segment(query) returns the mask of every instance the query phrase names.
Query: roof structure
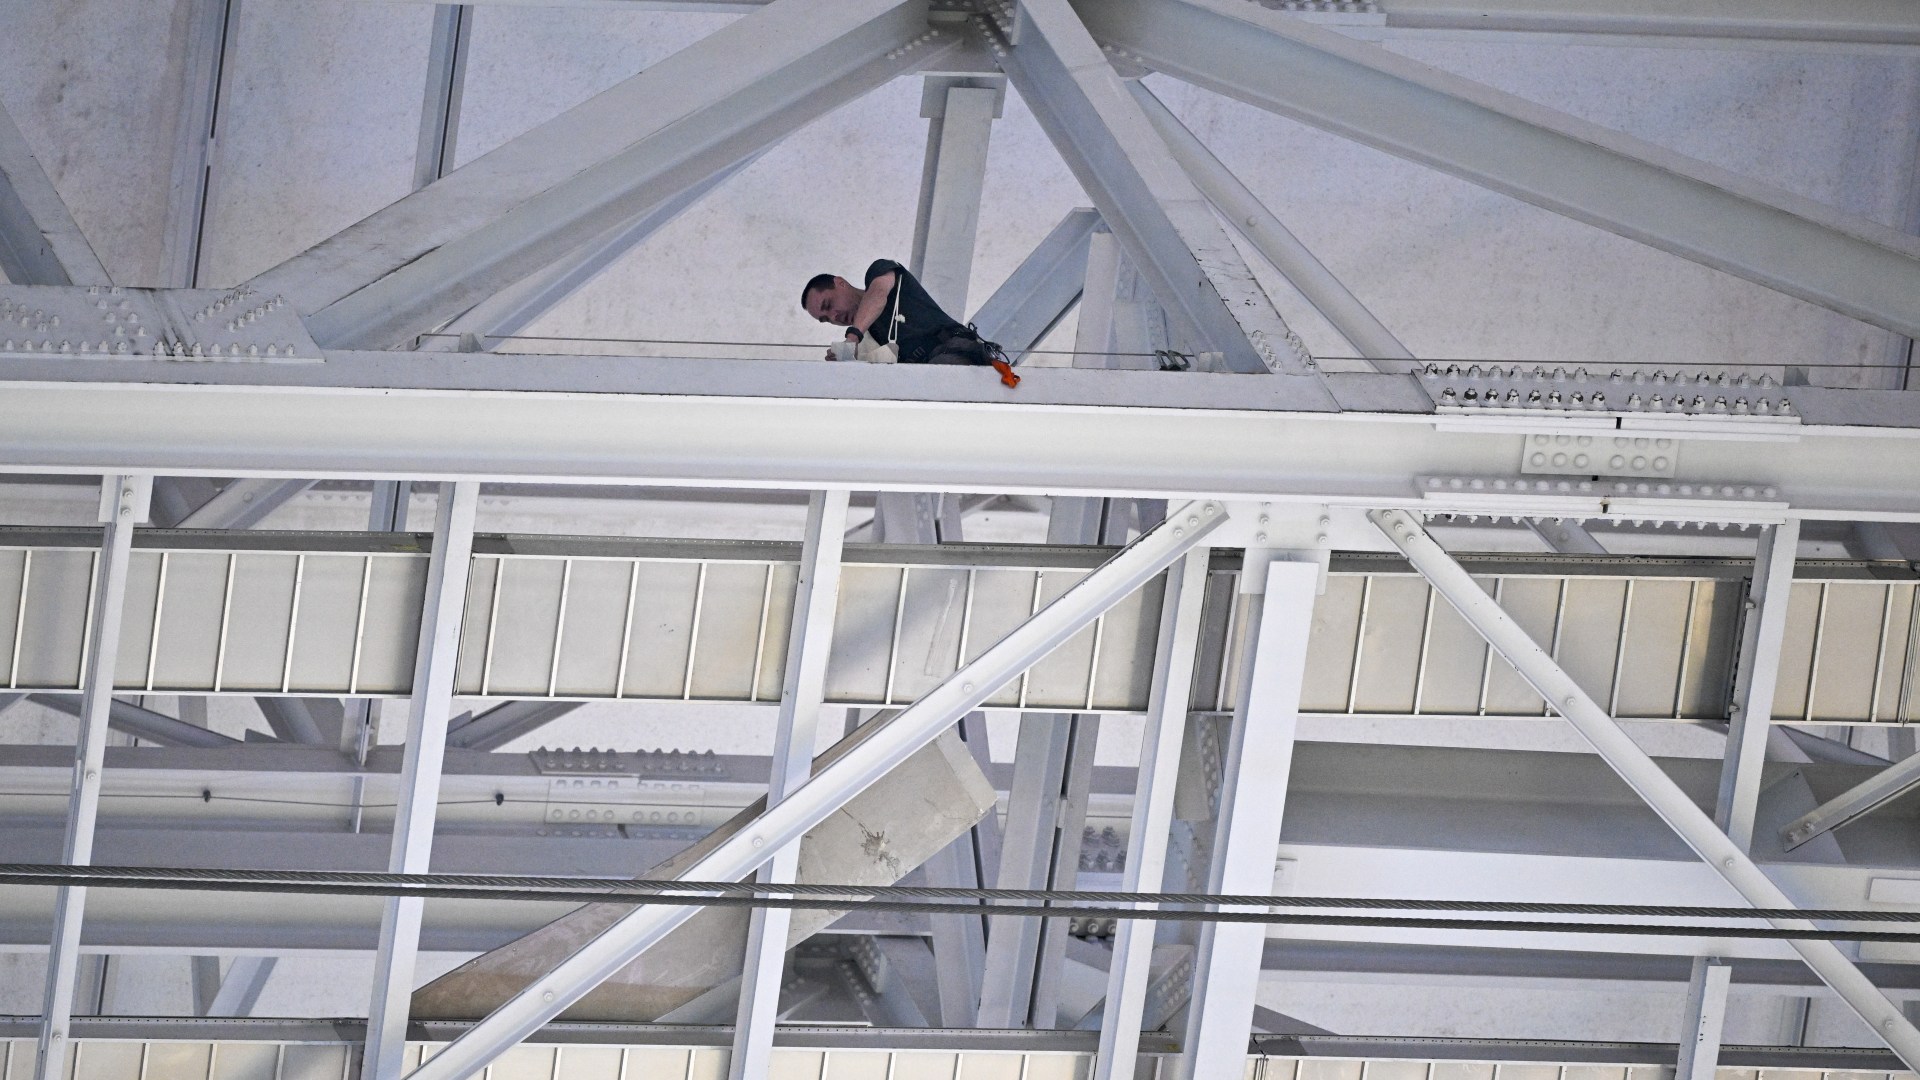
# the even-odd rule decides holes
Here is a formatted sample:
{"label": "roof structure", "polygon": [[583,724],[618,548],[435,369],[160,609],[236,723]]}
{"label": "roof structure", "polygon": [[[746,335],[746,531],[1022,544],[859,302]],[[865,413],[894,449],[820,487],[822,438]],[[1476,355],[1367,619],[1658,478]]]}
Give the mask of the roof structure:
{"label": "roof structure", "polygon": [[[69,0],[0,10],[0,971],[0,1077],[254,1077],[1205,1078],[1574,1080],[1907,1074],[1920,1064],[1915,722],[1920,704],[1920,8],[1900,0],[1615,0],[1573,8],[1534,0],[174,0]],[[821,270],[851,278],[894,257],[1019,364],[1017,389],[982,368],[829,363],[796,291]]]}

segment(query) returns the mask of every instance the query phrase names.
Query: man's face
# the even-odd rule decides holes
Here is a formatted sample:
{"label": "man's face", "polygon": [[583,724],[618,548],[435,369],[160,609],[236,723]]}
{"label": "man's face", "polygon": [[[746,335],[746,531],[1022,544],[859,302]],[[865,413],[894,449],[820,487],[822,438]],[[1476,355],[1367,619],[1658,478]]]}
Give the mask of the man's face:
{"label": "man's face", "polygon": [[814,291],[808,295],[804,308],[808,314],[820,322],[844,326],[852,325],[858,303],[857,293],[845,279],[836,279],[833,288]]}

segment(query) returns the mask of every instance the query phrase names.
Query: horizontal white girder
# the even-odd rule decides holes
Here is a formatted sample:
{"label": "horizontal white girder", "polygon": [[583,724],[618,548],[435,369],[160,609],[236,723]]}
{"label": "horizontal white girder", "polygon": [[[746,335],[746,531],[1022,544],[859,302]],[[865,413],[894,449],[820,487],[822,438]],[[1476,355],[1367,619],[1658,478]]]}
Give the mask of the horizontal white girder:
{"label": "horizontal white girder", "polygon": [[[1790,513],[1803,519],[1920,520],[1920,394],[1789,387],[1801,424],[1663,414],[1567,415],[1518,410],[1437,416],[1420,378],[1398,374],[1328,374],[1326,384],[1347,411],[1333,415],[1290,412],[1281,376],[1034,368],[1011,393],[984,369],[734,360],[340,352],[312,365],[210,364],[69,359],[0,359],[0,473],[140,471],[223,476],[631,483],[756,488],[820,488],[1253,499],[1567,517],[1768,522]],[[1678,439],[1671,493],[1495,489],[1494,482],[1518,482],[1529,433]],[[1678,498],[1679,484],[1737,485],[1733,497]],[[1428,483],[1451,476],[1483,479],[1480,490]]]}

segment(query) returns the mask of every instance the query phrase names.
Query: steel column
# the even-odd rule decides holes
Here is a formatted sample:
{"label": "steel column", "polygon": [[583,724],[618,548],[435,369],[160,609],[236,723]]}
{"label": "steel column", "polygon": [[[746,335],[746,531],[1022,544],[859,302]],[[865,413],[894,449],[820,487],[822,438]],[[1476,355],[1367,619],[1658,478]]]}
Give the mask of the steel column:
{"label": "steel column", "polygon": [[965,312],[978,228],[978,219],[993,120],[999,113],[1003,90],[984,87],[955,85],[944,89],[937,114],[929,117],[927,161],[922,177],[921,210],[916,222],[911,267],[933,299],[947,312]]}
{"label": "steel column", "polygon": [[1155,70],[1469,180],[1550,210],[1908,336],[1920,335],[1920,240],[1893,229],[1451,74],[1283,14],[1233,0],[1082,2],[1078,8],[1100,41],[1138,56]]}
{"label": "steel column", "polygon": [[417,192],[453,170],[465,78],[466,64],[474,14],[470,4],[444,3],[435,5],[428,56],[424,97],[414,170],[413,188]]}
{"label": "steel column", "polygon": [[[1546,652],[1427,534],[1414,516],[1402,511],[1372,511],[1369,517],[1430,583],[1555,710],[1561,713],[1610,765],[1683,840],[1755,907],[1785,908],[1794,906],[1789,897],[1758,867],[1744,849],[1719,828]],[[1910,1067],[1920,1063],[1920,1034],[1831,941],[1817,940],[1789,942],[1814,972]],[[1773,920],[1781,928],[1808,929],[1813,925],[1804,920]]]}
{"label": "steel column", "polygon": [[[441,484],[414,674],[403,763],[388,868],[393,873],[425,873],[429,869],[439,791],[479,490],[477,482]],[[408,1009],[412,993],[424,900],[397,896],[384,904],[367,1033],[365,1072],[373,1080],[391,1080],[401,1074]]]}
{"label": "steel column", "polygon": [[[1149,708],[1143,733],[1122,889],[1128,891],[1156,891],[1162,888],[1180,755],[1184,739],[1205,598],[1208,556],[1201,553],[1188,556],[1168,578],[1163,600]],[[1145,920],[1122,920],[1116,927],[1093,1080],[1132,1080],[1136,1066],[1156,924]]]}
{"label": "steel column", "polygon": [[191,0],[182,25],[184,38],[178,47],[181,58],[181,107],[177,117],[162,249],[162,282],[174,286],[191,288],[198,284],[205,237],[205,224],[213,186],[212,147],[226,92],[226,75],[236,46],[241,0]]}
{"label": "steel column", "polygon": [[1135,79],[1127,84],[1178,163],[1226,221],[1306,299],[1363,358],[1414,360],[1413,354],[1378,319],[1195,135],[1145,86]]}
{"label": "steel column", "polygon": [[[996,49],[1001,64],[1114,233],[1180,329],[1199,349],[1217,354],[1219,366],[1231,371],[1312,376],[1307,355],[1226,237],[1200,193],[1175,163],[1080,18],[1065,0],[1033,0],[1022,4],[999,30],[1010,46]],[[1317,378],[1301,377],[1292,388],[1302,409],[1335,408]]]}
{"label": "steel column", "polygon": [[[781,845],[789,844],[997,692],[999,688],[1096,619],[1098,615],[1160,573],[1225,521],[1225,507],[1213,502],[1185,504],[1167,521],[1135,542],[899,714],[882,729],[815,774],[791,794],[682,871],[686,879],[737,879],[760,867]],[[417,1080],[462,1080],[554,1017],[694,913],[692,908],[651,906],[634,910],[462,1035],[412,1075]]]}
{"label": "steel column", "polygon": [[[83,695],[61,862],[82,866],[92,861],[110,711],[134,527],[147,518],[151,489],[151,477],[109,474],[102,479],[100,520],[105,525],[101,548],[96,558],[87,630],[89,644],[82,670]],[[65,1080],[75,985],[78,972],[81,930],[87,899],[86,887],[63,887],[57,890],[34,1077],[38,1080]]]}
{"label": "steel column", "polygon": [[[1735,676],[1728,738],[1716,801],[1715,822],[1742,851],[1751,851],[1754,825],[1771,724],[1771,711],[1778,673],[1799,534],[1799,521],[1791,519],[1768,529],[1759,542]],[[1730,988],[1730,968],[1718,957],[1696,957],[1691,970],[1677,1068],[1678,1080],[1714,1080]]]}
{"label": "steel column", "polygon": [[[798,578],[765,806],[773,808],[804,783],[810,773],[824,698],[825,679],[837,604],[849,493],[840,488],[811,495]],[[730,1080],[760,1080],[768,1073],[791,922],[791,910],[757,908],[751,912],[729,1071]],[[759,878],[768,883],[793,883],[799,865],[798,842],[779,846]]]}
{"label": "steel column", "polygon": [[[1294,745],[1309,635],[1321,571],[1317,562],[1280,561],[1281,552],[1249,548],[1242,563],[1239,590],[1245,599],[1247,645],[1240,688],[1226,747],[1208,891],[1241,894],[1271,894]],[[1203,924],[1200,930],[1180,1076],[1194,1080],[1230,1075],[1243,1067],[1255,1008],[1266,929],[1256,924]]]}

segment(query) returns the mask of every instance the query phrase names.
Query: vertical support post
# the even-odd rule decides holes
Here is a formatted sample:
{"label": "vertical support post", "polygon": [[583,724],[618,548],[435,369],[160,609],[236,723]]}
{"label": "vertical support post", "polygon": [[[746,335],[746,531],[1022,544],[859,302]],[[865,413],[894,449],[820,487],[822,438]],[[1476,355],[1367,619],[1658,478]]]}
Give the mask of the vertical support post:
{"label": "vertical support post", "polygon": [[993,119],[1000,115],[1005,88],[986,85],[958,84],[951,78],[929,77],[924,90],[922,114],[929,119],[928,144],[910,266],[936,303],[949,313],[965,313],[977,233],[979,211]]}
{"label": "vertical support post", "polygon": [[1090,235],[1085,274],[1085,285],[1081,294],[1074,346],[1073,366],[1081,368],[1106,368],[1112,366],[1112,339],[1122,256],[1118,241],[1103,224]]}
{"label": "vertical support post", "polygon": [[473,13],[470,5],[442,3],[435,6],[427,65],[425,90],[415,161],[413,187],[417,192],[453,170]]}
{"label": "vertical support post", "polygon": [[[824,697],[824,685],[837,603],[849,492],[835,488],[811,494],[787,653],[766,804],[770,809],[808,779]],[[768,1073],[791,919],[789,910],[756,908],[751,913],[729,1072],[730,1080],[762,1080]],[[792,883],[798,870],[798,842],[780,847],[759,877],[765,883]]]}
{"label": "vertical support post", "polygon": [[[81,675],[82,704],[61,862],[74,867],[91,863],[116,665],[134,526],[148,518],[151,490],[150,476],[106,475],[102,481],[99,519],[104,525],[102,544],[95,567],[91,615]],[[57,890],[34,1080],[66,1080],[68,1049],[87,889],[81,886],[63,886]]]}
{"label": "vertical support post", "polygon": [[[1242,564],[1239,592],[1246,597],[1248,654],[1228,739],[1208,888],[1212,893],[1271,894],[1295,739],[1309,634],[1320,573],[1318,563],[1279,561],[1280,552],[1249,548]],[[1265,932],[1260,924],[1205,924],[1201,927],[1180,1075],[1188,1080],[1237,1075],[1243,1070],[1256,1002]]]}
{"label": "vertical support post", "polygon": [[[1133,808],[1122,888],[1130,892],[1159,890],[1164,875],[1179,760],[1184,738],[1205,597],[1208,554],[1191,553],[1167,578]],[[1145,920],[1123,920],[1117,925],[1093,1080],[1132,1080],[1135,1073],[1156,924]]]}
{"label": "vertical support post", "polygon": [[175,130],[175,153],[172,165],[164,233],[160,283],[190,289],[198,284],[212,184],[212,149],[225,96],[226,74],[237,40],[240,0],[192,0],[185,21],[182,54],[182,104]]}
{"label": "vertical support post", "polygon": [[[360,833],[363,824],[366,779],[364,769],[373,741],[373,701],[365,697],[345,701],[342,728],[342,751],[352,751],[358,771],[353,779],[348,825],[351,832]],[[372,486],[369,511],[368,530],[372,532],[404,532],[411,484],[405,481],[376,481]]]}
{"label": "vertical support post", "polygon": [[[1515,671],[1580,733],[1602,759],[1713,869],[1753,907],[1790,908],[1795,904],[1738,844],[1719,828],[1589,695],[1430,537],[1413,516],[1403,511],[1373,511],[1369,516],[1410,562]],[[1920,1064],[1920,1031],[1916,1029],[1833,942],[1826,940],[1791,940],[1789,945],[1910,1068]],[[1806,919],[1778,918],[1767,920],[1779,929],[1810,930],[1814,925]]]}
{"label": "vertical support post", "polygon": [[[928,138],[909,268],[940,307],[951,314],[966,312],[991,125],[999,113],[1005,89],[942,77],[929,77],[924,83],[922,115],[929,119]],[[879,492],[876,497],[873,537],[877,543],[928,543],[924,536],[938,536],[939,496],[927,493]]]}
{"label": "vertical support post", "polygon": [[[1728,737],[1716,801],[1715,822],[1742,851],[1751,851],[1756,816],[1799,534],[1799,521],[1791,519],[1768,529],[1759,542],[1735,673]],[[1719,958],[1696,957],[1692,963],[1676,1080],[1714,1080],[1730,988],[1730,968]]]}
{"label": "vertical support post", "polygon": [[[441,484],[409,709],[409,719],[388,869],[391,873],[425,873],[429,870],[435,815],[438,801],[478,497],[477,481]],[[412,993],[424,901],[417,897],[394,897],[386,900],[376,957],[364,1069],[370,1080],[393,1080],[401,1075],[407,1016]]]}

